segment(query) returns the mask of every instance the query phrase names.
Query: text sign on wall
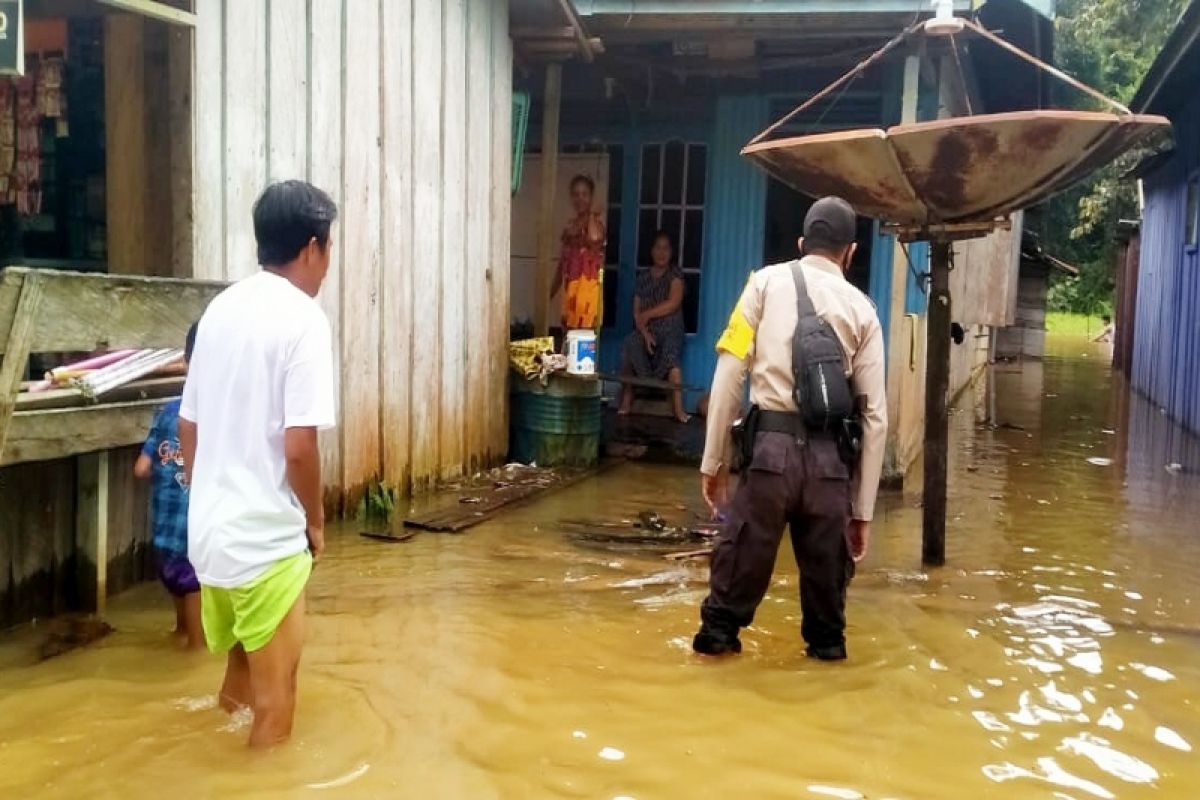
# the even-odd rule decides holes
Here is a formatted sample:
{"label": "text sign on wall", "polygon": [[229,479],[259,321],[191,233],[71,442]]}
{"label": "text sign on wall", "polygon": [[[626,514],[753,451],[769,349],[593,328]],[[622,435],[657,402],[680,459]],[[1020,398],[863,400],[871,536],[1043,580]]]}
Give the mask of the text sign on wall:
{"label": "text sign on wall", "polygon": [[23,0],[0,0],[0,74],[13,75],[24,75],[24,60]]}

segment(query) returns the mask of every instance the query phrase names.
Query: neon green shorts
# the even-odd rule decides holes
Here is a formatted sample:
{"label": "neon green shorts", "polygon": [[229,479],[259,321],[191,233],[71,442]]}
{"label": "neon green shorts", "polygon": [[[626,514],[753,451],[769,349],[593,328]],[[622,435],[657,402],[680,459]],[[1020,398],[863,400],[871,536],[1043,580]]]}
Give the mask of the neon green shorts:
{"label": "neon green shorts", "polygon": [[270,642],[276,631],[303,591],[312,570],[312,555],[306,550],[276,563],[249,584],[231,589],[201,585],[201,612],[203,629],[209,650],[214,653],[226,653],[240,642],[247,652],[259,650]]}

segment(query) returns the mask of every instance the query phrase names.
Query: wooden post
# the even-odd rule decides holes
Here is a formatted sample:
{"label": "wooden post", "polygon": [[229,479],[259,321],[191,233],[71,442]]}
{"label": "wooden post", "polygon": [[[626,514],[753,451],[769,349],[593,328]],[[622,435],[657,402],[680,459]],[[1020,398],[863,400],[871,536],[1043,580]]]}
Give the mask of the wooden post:
{"label": "wooden post", "polygon": [[557,217],[556,200],[562,69],[561,63],[553,62],[546,66],[544,109],[542,125],[541,182],[541,193],[539,213],[537,268],[535,286],[535,311],[537,335],[544,336],[549,333],[549,297],[553,272],[554,247],[557,237],[556,224]]}
{"label": "wooden post", "polygon": [[109,492],[109,451],[83,454],[77,458],[76,551],[80,560],[76,578],[81,589],[81,598],[99,616],[106,610],[108,552]]}
{"label": "wooden post", "polygon": [[33,338],[35,323],[44,292],[42,278],[38,275],[25,275],[20,294],[8,333],[2,364],[0,364],[0,457],[3,453],[9,428],[20,387],[26,371]]}
{"label": "wooden post", "polygon": [[924,450],[923,547],[923,564],[939,566],[945,563],[945,541],[947,486],[948,422],[948,398],[950,359],[951,302],[949,284],[950,257],[952,244],[948,241],[935,240],[931,244],[931,276],[927,328],[926,400]]}
{"label": "wooden post", "polygon": [[[906,328],[913,323],[908,319],[906,302],[909,271],[908,258],[903,245],[896,240],[892,256],[891,295],[888,300],[889,306],[888,367],[886,371],[889,427],[888,440],[888,465],[894,465],[901,474],[907,466],[902,449],[903,436],[901,421],[901,409],[904,397],[905,373],[911,371],[910,360],[911,344],[905,334]],[[912,54],[904,60],[900,124],[916,123],[920,72],[920,55]]]}
{"label": "wooden post", "polygon": [[193,93],[192,88],[194,31],[184,28],[175,28],[168,32],[168,93],[170,152],[170,187],[172,250],[171,254],[172,276],[180,278],[191,278],[193,274],[194,220],[193,159]]}
{"label": "wooden post", "polygon": [[106,147],[107,259],[110,273],[150,274],[151,265],[147,263],[147,221],[149,172],[146,114],[145,19],[134,14],[113,14],[104,16],[104,55]]}

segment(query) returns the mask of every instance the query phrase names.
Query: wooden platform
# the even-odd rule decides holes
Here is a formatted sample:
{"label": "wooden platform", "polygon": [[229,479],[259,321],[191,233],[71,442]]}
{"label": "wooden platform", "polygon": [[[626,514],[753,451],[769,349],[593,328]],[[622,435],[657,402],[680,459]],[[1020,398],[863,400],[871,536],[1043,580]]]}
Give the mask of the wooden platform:
{"label": "wooden platform", "polygon": [[[179,380],[107,395],[102,402],[47,409],[52,401],[78,402],[59,393],[20,394],[32,354],[171,348],[180,347],[191,324],[225,285],[219,283],[8,267],[0,272],[0,465],[7,466],[2,479],[44,477],[39,462],[70,458],[60,492],[52,506],[15,516],[10,524],[18,529],[0,532],[0,556],[10,549],[26,560],[26,541],[44,537],[49,526],[61,551],[52,564],[74,563],[71,580],[82,609],[103,614],[109,587],[109,564],[128,551],[130,559],[141,558],[138,544],[110,554],[110,522],[144,516],[144,497],[128,490],[134,452],[120,450],[142,442],[163,399],[178,393]],[[14,583],[7,587],[11,597],[23,590]],[[113,530],[114,544],[125,531]],[[125,507],[136,499],[137,512]],[[120,575],[114,575],[114,584],[121,585]],[[56,474],[48,467],[45,477]]]}
{"label": "wooden platform", "polygon": [[142,441],[162,394],[152,399],[82,406],[66,409],[38,409],[35,403],[17,401],[30,353],[48,352],[86,352],[132,348],[178,347],[184,340],[188,328],[225,285],[211,282],[78,273],[10,267],[0,272],[0,428],[0,465],[67,457],[125,446]]}
{"label": "wooden platform", "polygon": [[536,499],[594,476],[620,462],[620,459],[609,459],[592,468],[567,470],[524,468],[510,479],[492,478],[486,482],[467,486],[456,492],[452,499],[429,510],[404,519],[405,527],[431,531],[458,533],[493,517],[501,511]]}

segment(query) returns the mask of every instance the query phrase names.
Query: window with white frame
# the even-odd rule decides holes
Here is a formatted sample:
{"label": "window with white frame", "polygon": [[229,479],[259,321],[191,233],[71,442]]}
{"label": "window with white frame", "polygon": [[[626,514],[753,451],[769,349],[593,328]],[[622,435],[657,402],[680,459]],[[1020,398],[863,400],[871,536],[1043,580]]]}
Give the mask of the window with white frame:
{"label": "window with white frame", "polygon": [[707,145],[673,140],[662,143],[643,144],[641,155],[641,173],[637,242],[637,264],[639,270],[651,266],[651,251],[655,235],[660,230],[669,234],[674,244],[676,262],[684,273],[685,283],[684,314],[687,333],[695,333],[698,329],[699,305],[706,187]]}

